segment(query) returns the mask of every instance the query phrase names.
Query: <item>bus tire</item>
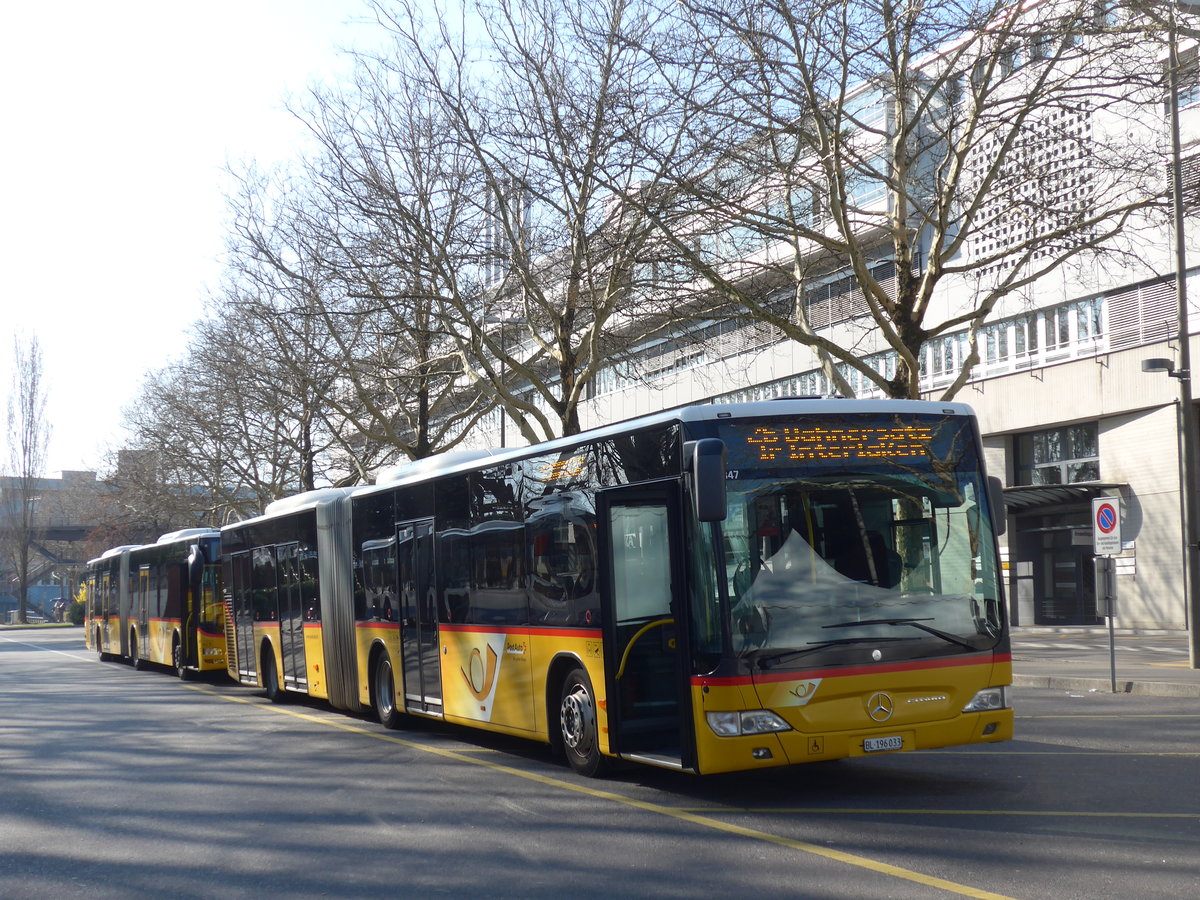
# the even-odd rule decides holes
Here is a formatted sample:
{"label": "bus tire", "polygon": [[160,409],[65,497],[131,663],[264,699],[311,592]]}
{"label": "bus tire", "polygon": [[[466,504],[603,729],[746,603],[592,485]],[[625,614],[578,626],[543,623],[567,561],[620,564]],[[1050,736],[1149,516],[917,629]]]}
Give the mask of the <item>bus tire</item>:
{"label": "bus tire", "polygon": [[133,668],[138,671],[146,670],[147,662],[141,655],[137,640],[136,633],[131,633],[130,638],[130,657]]}
{"label": "bus tire", "polygon": [[101,636],[99,629],[96,629],[94,633],[94,645],[97,652],[99,661],[104,662],[109,661],[111,655],[102,649]]}
{"label": "bus tire", "polygon": [[393,730],[400,729],[401,717],[395,701],[395,685],[393,669],[388,653],[385,649],[377,655],[372,682],[373,688],[373,706],[379,722],[386,728]]}
{"label": "bus tire", "polygon": [[182,642],[177,636],[173,642],[172,653],[172,664],[179,679],[185,681],[191,680],[191,671],[187,666],[184,657]]}
{"label": "bus tire", "polygon": [[285,692],[281,687],[275,663],[273,651],[268,647],[263,650],[261,667],[263,687],[267,698],[270,702],[278,704],[285,701]]}
{"label": "bus tire", "polygon": [[560,696],[559,715],[560,739],[569,764],[578,773],[588,777],[596,777],[604,773],[609,767],[609,760],[600,753],[595,700],[589,678],[583,668],[575,667],[569,672],[564,680]]}

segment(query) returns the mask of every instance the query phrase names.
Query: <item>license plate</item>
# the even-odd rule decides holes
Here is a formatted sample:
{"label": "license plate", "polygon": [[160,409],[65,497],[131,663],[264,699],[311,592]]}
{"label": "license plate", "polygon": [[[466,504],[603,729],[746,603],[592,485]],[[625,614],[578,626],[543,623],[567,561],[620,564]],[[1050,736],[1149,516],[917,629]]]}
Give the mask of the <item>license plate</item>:
{"label": "license plate", "polygon": [[866,753],[899,750],[903,749],[903,740],[901,736],[887,736],[889,737],[871,738],[864,739],[863,748]]}

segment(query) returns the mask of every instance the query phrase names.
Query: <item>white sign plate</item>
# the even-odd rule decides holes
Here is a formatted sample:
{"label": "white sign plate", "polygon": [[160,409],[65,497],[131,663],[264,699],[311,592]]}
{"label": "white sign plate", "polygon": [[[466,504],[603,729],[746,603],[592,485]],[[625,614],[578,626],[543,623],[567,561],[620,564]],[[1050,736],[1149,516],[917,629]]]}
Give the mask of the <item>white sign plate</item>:
{"label": "white sign plate", "polygon": [[1094,553],[1099,556],[1113,556],[1122,553],[1121,528],[1121,500],[1111,496],[1092,499],[1092,524]]}

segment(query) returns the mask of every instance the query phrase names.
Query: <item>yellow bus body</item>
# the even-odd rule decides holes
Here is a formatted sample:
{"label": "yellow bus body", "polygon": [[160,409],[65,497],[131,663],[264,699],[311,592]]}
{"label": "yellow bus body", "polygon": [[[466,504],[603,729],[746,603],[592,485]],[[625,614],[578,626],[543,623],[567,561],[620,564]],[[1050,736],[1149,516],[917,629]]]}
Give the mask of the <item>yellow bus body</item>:
{"label": "yellow bus body", "polygon": [[[777,681],[755,684],[749,679],[692,679],[692,697],[699,772],[708,773],[738,771],[841,758],[1009,740],[1013,734],[1013,710],[1009,708],[970,713],[961,711],[984,688],[1011,684],[1011,663],[1008,658],[987,655],[966,661],[954,657],[947,666],[928,659],[903,665],[789,674]],[[735,737],[718,737],[707,724],[706,713],[762,708],[780,715],[793,730]],[[895,750],[868,751],[867,739],[900,738],[901,746]]]}
{"label": "yellow bus body", "polygon": [[[789,675],[757,685],[750,677],[734,679],[691,678],[691,695],[697,750],[697,772],[708,774],[748,770],[824,760],[878,754],[867,750],[866,739],[900,738],[900,752],[1012,739],[1014,714],[1011,708],[969,713],[961,712],[980,689],[1012,683],[1009,657],[983,654],[965,659],[923,660],[893,666],[881,665]],[[611,755],[603,662],[603,645],[599,630],[443,625],[439,631],[443,719],[449,722],[546,742],[554,731],[548,715],[557,708],[558,698],[550,695],[555,667],[578,665],[586,670],[597,695],[597,723],[602,753]],[[389,652],[394,672],[401,673],[398,625],[360,622],[357,634],[360,702],[369,708],[372,652]],[[791,731],[735,737],[718,737],[707,724],[706,712],[770,709],[791,725]],[[870,701],[886,694],[888,717],[883,723],[871,719]],[[396,706],[405,710],[403,680],[396,677]]]}
{"label": "yellow bus body", "polygon": [[[262,663],[264,646],[269,646],[277,675],[277,683],[287,690],[325,700],[329,699],[328,686],[325,670],[324,650],[320,623],[305,623],[303,630],[303,642],[305,653],[305,683],[298,684],[286,678],[280,626],[278,621],[254,622],[252,633],[257,660],[257,686],[265,688]],[[236,680],[242,680],[231,659],[227,668],[230,677]]]}
{"label": "yellow bus body", "polygon": [[547,709],[557,710],[559,697],[549,696],[550,674],[557,668],[583,667],[597,692],[598,727],[602,750],[608,751],[604,695],[603,644],[598,630],[562,628],[531,628],[513,627],[490,629],[484,625],[441,627],[443,710],[448,721],[549,741],[551,730]]}

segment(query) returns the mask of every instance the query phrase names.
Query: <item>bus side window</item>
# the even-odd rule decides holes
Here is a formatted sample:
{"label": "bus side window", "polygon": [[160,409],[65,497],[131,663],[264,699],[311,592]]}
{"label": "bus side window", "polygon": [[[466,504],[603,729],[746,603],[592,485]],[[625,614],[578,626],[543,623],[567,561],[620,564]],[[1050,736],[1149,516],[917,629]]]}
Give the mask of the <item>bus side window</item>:
{"label": "bus side window", "polygon": [[472,571],[468,620],[473,623],[525,624],[528,620],[528,603],[525,587],[523,529],[519,523],[494,520],[475,527],[469,535]]}
{"label": "bus side window", "polygon": [[530,558],[529,566],[531,607],[534,620],[562,624],[595,626],[599,624],[599,601],[596,579],[595,511],[591,498],[583,493],[570,492],[557,495],[542,501],[526,519],[526,541]]}
{"label": "bus side window", "polygon": [[274,547],[268,546],[255,548],[252,552],[254,621],[273,621],[277,619],[276,568]]}
{"label": "bus side window", "polygon": [[301,600],[304,620],[310,622],[321,622],[321,605],[319,587],[319,572],[317,554],[315,549],[302,546],[299,559]]}

